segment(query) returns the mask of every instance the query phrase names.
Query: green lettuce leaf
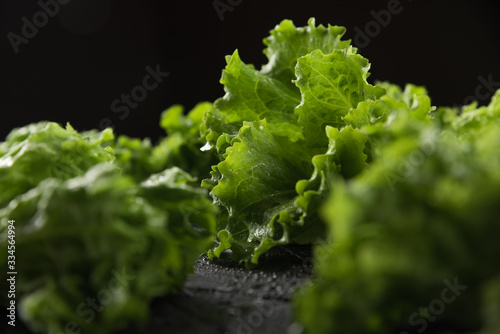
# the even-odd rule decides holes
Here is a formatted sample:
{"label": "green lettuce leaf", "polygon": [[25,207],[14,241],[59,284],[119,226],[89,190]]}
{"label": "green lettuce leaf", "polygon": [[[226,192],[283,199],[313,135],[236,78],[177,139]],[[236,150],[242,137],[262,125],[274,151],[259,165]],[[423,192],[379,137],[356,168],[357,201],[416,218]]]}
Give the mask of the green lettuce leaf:
{"label": "green lettuce leaf", "polygon": [[79,133],[68,124],[64,129],[59,124],[51,122],[41,122],[14,130],[9,134],[2,146],[3,153],[0,159],[0,208],[6,206],[12,198],[25,192],[38,185],[43,180],[50,177],[55,177],[61,179],[67,179],[84,174],[91,167],[102,162],[112,163],[114,159],[114,154],[109,144],[114,138],[111,128],[100,132],[93,131]]}
{"label": "green lettuce leaf", "polygon": [[[215,153],[201,151],[203,144],[200,135],[204,114],[213,107],[211,103],[200,103],[185,117],[181,106],[174,106],[162,114],[161,125],[169,135],[154,146],[147,138],[143,140],[121,136],[115,141],[112,130],[77,132],[68,124],[65,129],[53,122],[41,122],[13,130],[0,145],[0,245],[5,248],[13,242],[10,231],[16,229],[15,252],[22,261],[17,262],[16,298],[21,319],[34,331],[61,333],[70,329],[95,333],[108,333],[124,327],[131,321],[146,321],[149,303],[153,298],[176,291],[181,287],[198,256],[212,246],[217,209],[211,202],[206,190],[200,188],[196,177],[206,177],[216,157]],[[10,272],[6,256],[0,263],[2,270]],[[183,171],[174,165],[188,169],[194,176]],[[7,290],[7,280],[0,285]],[[10,228],[8,220],[16,220]],[[4,295],[2,304],[9,303]],[[97,299],[97,304],[88,304]]]}
{"label": "green lettuce leaf", "polygon": [[167,136],[159,141],[158,145],[153,145],[149,138],[143,139],[133,138],[123,135],[119,137],[113,147],[116,157],[115,163],[123,169],[126,174],[133,176],[136,180],[141,181],[153,173],[157,173],[169,168],[176,166],[188,172],[195,177],[204,178],[209,176],[210,166],[216,162],[216,155],[209,150],[201,151],[205,143],[199,132],[203,131],[202,127],[204,115],[213,109],[212,103],[204,102],[197,104],[190,112],[184,115],[184,108],[179,105],[172,106],[163,112],[160,121],[160,126],[166,131]]}
{"label": "green lettuce leaf", "polygon": [[[261,253],[273,246],[290,242],[289,228],[297,222],[290,220],[283,221],[281,215],[295,215],[296,207],[293,200],[297,196],[295,185],[297,181],[308,176],[312,171],[308,156],[303,154],[305,147],[302,141],[292,142],[288,136],[283,136],[279,131],[275,131],[274,125],[263,120],[256,122],[245,122],[239,133],[232,141],[231,145],[226,151],[226,159],[217,165],[217,171],[220,176],[212,190],[212,195],[228,212],[228,221],[223,233],[225,239],[232,238],[231,242],[227,241],[225,246],[218,249],[216,255],[226,248],[234,245],[233,254],[239,260],[247,260],[251,258],[255,264]],[[255,248],[261,246],[260,251],[253,254]]]}
{"label": "green lettuce leaf", "polygon": [[[208,133],[207,140],[215,143],[221,162],[212,168],[212,179],[202,181],[202,186],[210,188],[214,202],[224,209],[218,224],[218,246],[208,253],[210,257],[217,256],[226,249],[231,249],[233,258],[248,265],[257,265],[259,256],[272,247],[292,243],[312,243],[323,237],[324,226],[317,212],[329,192],[331,180],[339,174],[349,179],[367,167],[367,156],[364,152],[367,136],[351,126],[341,130],[347,123],[342,119],[360,103],[377,99],[384,93],[384,88],[367,84],[369,62],[355,53],[353,48],[338,51],[337,47],[349,47],[349,42],[339,42],[344,29],[336,27],[314,27],[314,21],[306,28],[294,28],[297,33],[292,33],[290,22],[285,20],[267,41],[269,47],[266,52],[278,62],[293,60],[296,73],[293,78],[296,86],[288,88],[283,78],[284,72],[268,63],[261,72],[242,63],[237,52],[230,57],[221,82],[225,84],[226,96],[216,101],[214,110],[207,114],[205,124],[218,124],[219,136],[214,136],[218,129]],[[324,55],[320,50],[309,50],[319,45],[332,53]],[[300,45],[305,38],[309,40],[310,44]],[[231,133],[222,133],[225,129],[230,129]]]}
{"label": "green lettuce leaf", "polygon": [[462,135],[472,135],[482,130],[485,124],[492,122],[496,122],[500,116],[500,90],[493,95],[490,105],[477,108],[477,103],[472,103],[471,105],[464,107],[461,111],[460,115],[452,111],[448,110],[447,120],[448,120],[447,124],[452,128],[459,132]]}
{"label": "green lettuce leaf", "polygon": [[[359,128],[361,132],[372,130],[370,137],[374,142],[372,160],[369,167],[353,178],[334,180],[330,198],[323,207],[322,212],[328,226],[328,244],[316,248],[315,255],[316,276],[313,284],[303,288],[295,297],[296,313],[307,333],[396,333],[428,330],[438,333],[493,333],[497,323],[499,266],[495,258],[500,252],[496,239],[500,232],[498,201],[500,193],[500,118],[492,116],[500,110],[495,97],[489,106],[469,111],[477,117],[465,113],[456,117],[452,123],[443,124],[439,119],[426,116],[414,103],[398,102],[392,99],[405,100],[394,95],[380,98],[383,103],[393,102],[381,126],[366,125]],[[440,303],[446,308],[442,313],[439,308]]]}
{"label": "green lettuce leaf", "polygon": [[222,133],[236,134],[245,121],[255,121],[265,119],[270,123],[280,125],[275,128],[283,134],[290,135],[294,141],[302,136],[299,128],[296,124],[296,117],[293,113],[295,107],[300,101],[300,95],[296,87],[289,88],[277,80],[267,77],[249,65],[242,63],[237,50],[232,55],[227,57],[227,65],[222,75],[221,81],[227,94],[215,102],[215,110],[208,113],[206,125],[214,134],[209,135],[207,139],[211,140],[212,146]]}
{"label": "green lettuce leaf", "polygon": [[[226,57],[227,65],[222,75],[221,82],[224,86],[226,95],[216,101],[214,110],[206,114],[204,125],[206,132],[204,136],[211,147],[216,147],[217,140],[222,134],[227,134],[234,138],[244,121],[255,121],[265,119],[270,123],[280,125],[275,129],[283,135],[291,136],[292,141],[303,137],[299,129],[296,125],[296,116],[293,115],[295,107],[300,103],[300,93],[293,81],[295,77],[295,68],[297,59],[317,49],[321,50],[325,53],[330,53],[337,49],[342,49],[350,47],[350,41],[340,41],[346,28],[334,26],[316,26],[313,17],[308,22],[308,26],[296,28],[291,20],[285,20],[270,32],[270,36],[263,41],[267,47],[264,52],[270,61],[259,71],[252,65],[247,65],[242,62],[237,51],[231,56]],[[217,147],[220,154],[224,153],[225,147]]]}
{"label": "green lettuce leaf", "polygon": [[301,90],[302,100],[295,112],[299,118],[298,122],[303,128],[304,136],[311,147],[324,147],[326,140],[324,129],[326,125],[340,127],[344,125],[343,117],[352,109],[356,108],[360,102],[377,99],[385,92],[383,88],[371,85],[366,82],[369,66],[368,60],[359,55],[355,54],[350,50],[335,50],[330,54],[325,55],[321,51],[316,50],[298,60],[296,71],[297,78],[296,83]]}
{"label": "green lettuce leaf", "polygon": [[347,49],[350,45],[350,40],[341,41],[341,39],[346,30],[344,27],[328,25],[328,28],[321,25],[316,26],[314,18],[309,18],[307,27],[296,27],[291,20],[284,20],[270,32],[270,36],[264,39],[264,44],[267,46],[264,52],[269,62],[262,67],[261,72],[268,77],[276,79],[286,85],[291,89],[295,89],[292,80],[295,80],[295,67],[298,59],[315,50],[319,50],[326,54],[332,53],[336,49]]}
{"label": "green lettuce leaf", "polygon": [[[16,256],[20,259],[16,264],[16,298],[21,318],[33,330],[60,334],[68,328],[95,333],[108,333],[124,327],[131,321],[143,321],[147,319],[149,302],[155,297],[176,291],[181,287],[195,260],[213,241],[215,209],[203,190],[187,185],[193,179],[184,172],[175,168],[151,176],[139,185],[130,177],[122,175],[118,167],[106,163],[94,166],[81,176],[65,180],[49,177],[27,192],[17,197],[6,207],[0,210],[0,245],[5,250],[9,244],[8,231],[8,220],[14,220]],[[0,268],[7,273],[7,256],[0,260]],[[2,290],[7,291],[7,283],[4,279]]]}

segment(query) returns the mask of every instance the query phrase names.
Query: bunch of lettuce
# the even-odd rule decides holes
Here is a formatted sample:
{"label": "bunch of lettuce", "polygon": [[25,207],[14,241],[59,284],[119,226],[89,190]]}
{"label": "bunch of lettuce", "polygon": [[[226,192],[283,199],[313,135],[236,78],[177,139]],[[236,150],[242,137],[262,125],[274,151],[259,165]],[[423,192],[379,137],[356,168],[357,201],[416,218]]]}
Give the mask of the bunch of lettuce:
{"label": "bunch of lettuce", "polygon": [[297,28],[287,19],[276,27],[264,41],[267,47],[264,52],[270,61],[259,70],[242,62],[237,51],[226,59],[227,63],[221,80],[226,92],[225,96],[215,101],[213,109],[206,114],[202,131],[208,146],[217,151],[220,162],[212,167],[211,178],[203,181],[202,186],[209,188],[215,201],[223,210],[218,220],[217,247],[209,252],[209,257],[218,256],[226,249],[231,249],[233,258],[250,266],[258,263],[258,257],[272,247],[292,243],[313,243],[324,235],[324,225],[316,213],[329,191],[331,182],[337,174],[349,179],[367,167],[366,156],[351,155],[352,146],[362,145],[366,138],[360,133],[347,129],[341,133],[338,129],[346,125],[344,117],[361,103],[376,100],[384,94],[384,88],[367,83],[369,63],[350,46],[350,41],[342,40],[345,28],[336,26],[316,26],[314,19],[310,19],[306,27]]}
{"label": "bunch of lettuce", "polygon": [[[165,160],[157,159],[154,166],[150,160],[139,158],[144,145],[135,150],[132,139],[115,140],[111,129],[78,133],[69,125],[65,128],[50,122],[42,122],[13,130],[4,142],[0,143],[0,247],[15,246],[16,296],[17,308],[23,321],[33,330],[50,333],[77,332],[108,333],[125,326],[131,321],[143,321],[147,319],[148,305],[152,298],[173,292],[182,287],[187,274],[192,272],[194,261],[213,244],[216,210],[204,189],[192,186],[196,179],[177,167],[170,167],[172,158],[178,157],[184,147],[190,147],[199,137],[189,138],[188,134],[179,131],[169,143],[166,139],[160,144]],[[177,121],[185,121],[184,116],[168,112],[162,121],[166,127],[181,128]],[[11,271],[5,255],[0,261],[0,268],[4,273]],[[13,221],[16,238],[9,238],[8,221]],[[8,291],[7,280],[1,282],[2,291]],[[4,294],[2,303],[9,303]]]}
{"label": "bunch of lettuce", "polygon": [[297,318],[303,324],[306,333],[421,333],[425,331],[436,333],[498,333],[500,308],[499,222],[500,170],[500,90],[494,97],[489,106],[477,108],[475,104],[465,107],[459,116],[456,109],[442,108],[431,114],[419,111],[417,100],[425,101],[424,94],[410,102],[397,87],[388,87],[388,94],[379,101],[366,104],[351,112],[349,122],[370,139],[363,149],[351,153],[360,155],[369,152],[372,158],[369,168],[350,180],[337,178],[332,187],[331,197],[322,209],[322,215],[328,224],[329,242],[315,248],[315,281],[295,296]]}
{"label": "bunch of lettuce", "polygon": [[82,175],[91,167],[102,162],[114,162],[114,153],[108,145],[114,138],[112,130],[108,129],[101,132],[92,131],[79,133],[68,124],[65,129],[56,123],[48,122],[40,122],[13,130],[7,137],[5,141],[0,143],[0,208],[6,206],[15,197],[35,187],[43,180],[51,177],[63,180]]}
{"label": "bunch of lettuce", "polygon": [[[206,142],[200,135],[200,128],[203,122],[204,115],[212,109],[212,103],[206,102],[200,102],[184,116],[184,107],[175,104],[161,114],[160,125],[168,135],[155,145],[152,144],[149,138],[141,139],[133,138],[123,135],[119,136],[113,146],[117,164],[127,173],[140,182],[153,173],[157,173],[167,168],[175,166],[184,170],[197,179],[209,178],[210,166],[217,162],[217,156],[213,151],[201,150]],[[199,182],[192,182],[192,186],[199,186]]]}
{"label": "bunch of lettuce", "polygon": [[430,327],[439,332],[479,331],[492,334],[498,327],[500,270],[494,259],[500,254],[496,241],[500,233],[498,199],[500,195],[500,135],[500,92],[489,106],[477,109],[475,104],[462,109],[433,107],[425,88],[409,84],[403,88],[383,82],[373,85],[367,83],[369,64],[348,42],[341,39],[345,29],[334,26],[316,26],[312,18],[306,27],[296,28],[291,21],[285,20],[265,40],[268,63],[259,70],[242,62],[237,51],[226,59],[227,65],[221,80],[226,92],[207,113],[201,129],[209,147],[217,152],[220,162],[212,167],[211,178],[203,181],[202,186],[209,188],[214,201],[223,209],[218,219],[217,246],[208,253],[210,257],[219,256],[223,250],[231,249],[233,257],[249,266],[256,265],[260,256],[272,247],[292,243],[316,243],[315,280],[296,297],[297,317],[308,333],[396,333],[422,332]]}
{"label": "bunch of lettuce", "polygon": [[[0,146],[0,246],[8,247],[8,220],[15,220],[18,285],[21,316],[33,329],[54,333],[81,329],[103,334],[124,326],[130,319],[145,320],[150,299],[179,289],[199,254],[207,250],[210,259],[229,249],[236,260],[250,267],[258,264],[259,257],[272,247],[291,243],[315,244],[315,279],[295,296],[297,318],[308,333],[399,333],[422,332],[428,328],[440,333],[476,332],[483,334],[498,333],[500,308],[500,269],[498,257],[500,172],[500,93],[496,94],[489,106],[478,108],[475,103],[464,108],[434,108],[425,88],[409,84],[403,88],[384,82],[373,85],[367,82],[370,65],[343,36],[344,27],[316,25],[312,18],[307,26],[298,28],[289,20],[282,21],[264,41],[268,62],[259,70],[241,60],[237,51],[227,58],[221,81],[227,94],[213,103],[200,103],[185,116],[182,106],[174,106],[163,114],[160,123],[168,135],[155,146],[149,141],[121,136],[115,140],[112,130],[78,132],[68,125],[65,129],[54,123],[44,122],[14,130]],[[215,206],[198,183],[204,177],[201,186],[209,189]],[[7,258],[0,260],[0,269],[8,272]]]}

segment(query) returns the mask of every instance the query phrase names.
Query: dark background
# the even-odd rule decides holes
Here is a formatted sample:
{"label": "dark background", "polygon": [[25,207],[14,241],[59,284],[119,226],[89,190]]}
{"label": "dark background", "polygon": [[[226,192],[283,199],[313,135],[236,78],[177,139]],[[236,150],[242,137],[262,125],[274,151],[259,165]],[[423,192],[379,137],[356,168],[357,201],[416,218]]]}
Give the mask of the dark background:
{"label": "dark background", "polygon": [[[356,38],[355,26],[365,31],[365,25],[374,19],[371,12],[387,9],[389,1],[355,1],[341,0],[319,1],[219,0],[220,3],[232,3],[231,9],[224,12],[222,21],[214,6],[214,0],[190,1],[129,0],[72,0],[59,8],[59,12],[26,44],[19,45],[19,54],[15,53],[7,36],[9,32],[21,35],[23,16],[32,22],[33,15],[41,9],[37,1],[0,0],[0,113],[0,139],[4,138],[12,128],[40,120],[56,121],[64,124],[68,121],[78,130],[99,128],[102,118],[109,118],[117,133],[156,139],[162,132],[158,125],[160,112],[176,102],[190,108],[200,101],[212,101],[223,95],[223,88],[218,82],[225,63],[224,56],[238,48],[243,61],[260,67],[265,61],[262,40],[275,25],[285,18],[293,19],[297,26],[305,26],[309,17],[315,16],[317,23],[342,25],[347,28],[346,38]],[[401,0],[402,10],[359,52],[373,63],[370,80],[387,80],[400,84],[408,82],[426,85],[435,105],[463,104],[465,99],[476,96],[483,105],[489,100],[484,95],[491,95],[484,86],[476,93],[482,82],[478,77],[500,82],[499,45],[500,28],[494,1],[445,1]],[[122,120],[111,109],[111,103],[123,93],[129,94],[132,88],[141,84],[146,72],[146,66],[157,67],[171,74]]]}

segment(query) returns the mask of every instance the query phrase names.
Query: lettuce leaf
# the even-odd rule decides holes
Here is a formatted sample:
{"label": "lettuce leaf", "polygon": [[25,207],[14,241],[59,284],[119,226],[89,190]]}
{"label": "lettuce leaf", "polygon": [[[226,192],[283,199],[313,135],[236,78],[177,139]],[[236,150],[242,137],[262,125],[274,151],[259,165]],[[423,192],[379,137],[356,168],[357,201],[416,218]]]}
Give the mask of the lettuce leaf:
{"label": "lettuce leaf", "polygon": [[[204,152],[200,150],[204,143],[199,137],[204,114],[213,107],[211,103],[200,103],[185,117],[181,106],[174,106],[162,114],[161,125],[169,135],[154,146],[147,138],[143,140],[121,136],[115,140],[112,130],[77,132],[68,124],[65,129],[53,122],[41,122],[14,129],[0,146],[0,246],[4,249],[13,242],[9,237],[11,229],[15,228],[15,252],[21,261],[17,262],[16,298],[21,319],[34,331],[61,333],[70,329],[95,333],[108,333],[124,327],[131,321],[146,321],[148,313],[148,304],[152,299],[178,290],[192,271],[194,261],[213,244],[216,208],[211,202],[206,190],[200,188],[196,176],[206,177],[216,155],[212,152]],[[9,272],[7,257],[0,261],[0,268],[5,272]],[[7,280],[0,284],[7,292]],[[174,165],[188,169],[192,176]],[[7,304],[6,295],[1,300],[3,304]],[[9,229],[9,220],[16,220]]]}
{"label": "lettuce leaf", "polygon": [[[291,20],[284,20],[270,32],[272,34],[263,41],[267,47],[264,51],[269,61],[260,71],[256,70],[253,65],[247,65],[242,62],[237,51],[231,56],[226,57],[227,65],[222,75],[221,82],[224,86],[226,95],[216,101],[214,110],[206,114],[205,124],[206,132],[204,137],[213,148],[222,134],[228,134],[232,137],[237,134],[244,121],[255,121],[265,119],[270,123],[279,124],[281,135],[291,136],[293,141],[303,137],[299,128],[295,127],[297,118],[294,114],[294,109],[300,102],[300,92],[292,81],[296,79],[295,70],[297,59],[315,50],[320,50],[327,54],[332,52],[336,49],[344,49],[350,47],[350,40],[341,41],[341,38],[345,32],[345,27],[316,25],[313,17],[308,22],[308,26],[296,28]],[[222,155],[226,147],[216,147]]]}
{"label": "lettuce leaf", "polygon": [[299,118],[298,122],[303,128],[304,136],[311,147],[324,147],[327,140],[323,133],[326,125],[333,126],[338,128],[346,124],[342,119],[351,109],[355,109],[360,102],[378,99],[385,91],[382,87],[369,85],[366,81],[369,67],[368,60],[353,52],[351,48],[346,50],[335,50],[330,54],[325,55],[321,51],[316,50],[305,56],[300,58],[296,67],[296,84],[300,89],[302,96],[301,104],[297,108],[295,112]]}
{"label": "lettuce leaf", "polygon": [[200,102],[184,116],[184,106],[178,105],[173,105],[161,114],[160,125],[165,131],[167,136],[159,141],[158,145],[153,145],[149,138],[143,139],[133,138],[123,135],[119,136],[113,146],[116,158],[115,164],[119,165],[126,174],[133,176],[136,180],[141,181],[150,175],[175,166],[180,168],[199,178],[209,177],[210,166],[216,162],[216,155],[209,150],[201,151],[205,142],[199,137],[205,114],[213,109],[212,103],[206,102]]}
{"label": "lettuce leaf", "polygon": [[300,101],[300,95],[296,88],[291,89],[279,81],[268,77],[256,70],[250,65],[242,63],[237,50],[232,55],[227,57],[227,65],[222,75],[221,81],[227,94],[215,102],[215,108],[216,112],[207,114],[211,122],[215,122],[214,118],[225,124],[219,128],[212,127],[213,134],[208,137],[213,145],[215,140],[224,132],[235,135],[243,124],[243,121],[254,121],[265,119],[269,122],[277,125],[276,130],[280,130],[282,134],[290,135],[295,140],[301,137],[300,129],[296,124],[296,118],[293,112],[295,107]]}
{"label": "lettuce leaf", "polygon": [[[494,333],[497,324],[499,267],[495,258],[500,252],[496,239],[500,232],[498,221],[498,199],[500,195],[500,126],[498,92],[489,106],[468,110],[460,115],[448,115],[445,123],[439,113],[431,117],[424,92],[410,86],[406,89],[414,94],[391,94],[362,107],[362,111],[369,115],[380,115],[380,103],[385,103],[387,115],[375,123],[368,121],[377,117],[355,117],[353,109],[351,120],[358,119],[364,124],[359,130],[370,134],[372,161],[367,169],[350,179],[337,178],[332,186],[331,197],[323,206],[322,213],[328,225],[328,242],[315,248],[315,260],[316,276],[313,284],[306,286],[295,296],[296,314],[308,333],[396,333],[428,330],[438,333]],[[439,301],[444,307],[444,312],[438,312]],[[450,286],[459,287],[452,291]]]}
{"label": "lettuce leaf", "polygon": [[[146,321],[151,298],[176,291],[181,287],[195,260],[212,243],[215,223],[213,207],[203,190],[186,185],[192,177],[176,168],[151,176],[139,185],[130,177],[122,175],[118,167],[105,163],[96,165],[81,176],[69,179],[48,178],[29,191],[17,197],[0,211],[0,246],[6,250],[8,243],[8,220],[14,220],[16,256],[21,260],[16,263],[16,297],[21,318],[35,331],[62,333],[69,327],[92,333],[107,333],[124,327],[131,321]],[[0,260],[0,268],[7,273],[7,256]],[[6,280],[0,286],[7,291]]]}
{"label": "lettuce leaf", "polygon": [[[384,93],[384,88],[367,84],[369,63],[349,46],[349,41],[339,41],[345,29],[338,27],[314,27],[314,20],[310,20],[307,28],[295,28],[290,21],[282,22],[265,42],[268,46],[266,53],[271,61],[259,71],[242,63],[237,52],[227,58],[228,65],[223,73],[221,82],[225,85],[226,95],[215,102],[214,107],[205,117],[205,139],[219,153],[220,163],[212,167],[211,178],[203,181],[202,185],[210,190],[215,203],[223,209],[218,224],[218,246],[209,252],[209,257],[218,256],[226,249],[231,249],[233,258],[250,266],[258,264],[258,258],[271,247],[293,243],[312,243],[324,236],[324,226],[316,211],[328,194],[332,178],[339,174],[349,178],[366,168],[367,155],[363,153],[367,137],[354,128],[339,129],[347,124],[342,119],[360,103],[377,99]],[[289,76],[289,66],[295,66],[293,76]],[[351,146],[358,148],[351,152]],[[337,47],[349,47],[341,50]]]}
{"label": "lettuce leaf", "polygon": [[0,208],[6,206],[12,198],[31,189],[43,180],[50,177],[55,177],[63,180],[81,175],[91,167],[102,162],[112,163],[114,159],[114,153],[108,144],[115,138],[110,128],[101,132],[92,131],[79,133],[68,124],[65,129],[55,122],[41,122],[13,130],[2,144],[2,155],[0,159]]}
{"label": "lettuce leaf", "polygon": [[266,46],[264,53],[268,59],[268,63],[262,66],[261,73],[269,77],[277,80],[288,86],[292,90],[295,88],[292,82],[296,78],[295,71],[297,60],[301,57],[315,50],[319,50],[325,54],[329,54],[338,49],[346,49],[350,47],[350,40],[341,40],[346,30],[344,27],[327,25],[327,27],[320,25],[316,27],[315,18],[309,18],[307,27],[296,27],[291,20],[284,20],[271,31],[270,36],[264,39],[264,43]]}
{"label": "lettuce leaf", "polygon": [[[310,175],[311,169],[307,156],[303,154],[305,147],[302,142],[291,142],[289,138],[275,133],[272,125],[263,120],[256,122],[245,122],[238,135],[232,140],[232,144],[226,151],[226,158],[216,166],[220,177],[212,190],[212,194],[216,199],[228,212],[227,226],[224,230],[224,235],[231,239],[224,246],[219,248],[215,254],[219,256],[221,251],[234,245],[233,254],[237,259],[248,259],[252,257],[256,262],[261,253],[273,246],[290,242],[291,238],[289,228],[301,223],[294,221],[291,217],[298,215],[294,200],[297,195],[295,188],[296,181]],[[256,247],[260,249],[253,254]]]}

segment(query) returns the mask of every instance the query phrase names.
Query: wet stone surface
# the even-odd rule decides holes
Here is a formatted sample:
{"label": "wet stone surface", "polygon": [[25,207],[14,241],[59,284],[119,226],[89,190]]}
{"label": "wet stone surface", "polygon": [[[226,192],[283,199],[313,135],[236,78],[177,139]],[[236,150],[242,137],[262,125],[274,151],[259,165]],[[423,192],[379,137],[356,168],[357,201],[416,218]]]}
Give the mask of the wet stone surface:
{"label": "wet stone surface", "polygon": [[183,290],[179,294],[158,299],[153,302],[151,318],[147,326],[130,328],[121,334],[138,333],[167,333],[248,334],[286,333],[288,328],[293,321],[291,298],[292,293],[303,284],[311,274],[310,259],[310,249],[306,247],[275,248],[262,257],[258,268],[250,270],[242,268],[229,259],[227,255],[213,261],[208,260],[207,256],[202,256],[195,265],[195,274],[187,279]]}
{"label": "wet stone surface", "polygon": [[[251,270],[243,268],[229,258],[229,254],[223,254],[220,259],[211,261],[204,255],[196,262],[194,275],[189,276],[182,291],[175,295],[158,298],[151,303],[150,320],[144,325],[130,325],[127,329],[117,332],[121,334],[143,333],[222,334],[271,334],[286,333],[293,320],[291,299],[292,293],[304,283],[311,275],[311,253],[309,247],[296,246],[272,249],[261,257],[259,267]],[[12,327],[7,329],[7,333],[31,333],[20,323],[16,324],[15,330],[11,331]]]}

